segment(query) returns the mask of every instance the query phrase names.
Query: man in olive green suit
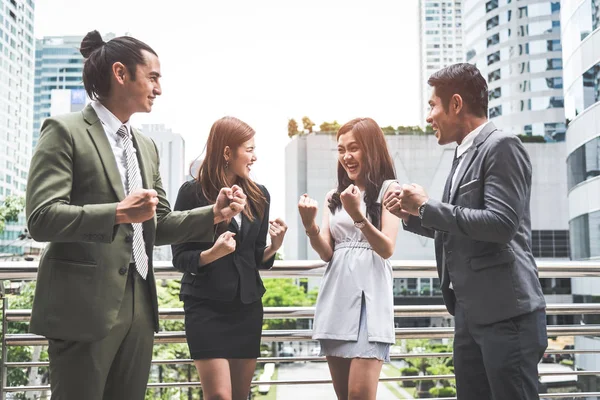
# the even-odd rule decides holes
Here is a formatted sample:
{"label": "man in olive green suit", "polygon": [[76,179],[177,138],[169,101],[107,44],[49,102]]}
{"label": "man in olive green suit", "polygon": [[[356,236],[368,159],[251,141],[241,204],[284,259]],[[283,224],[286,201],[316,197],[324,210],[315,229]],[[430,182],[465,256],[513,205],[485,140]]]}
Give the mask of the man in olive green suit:
{"label": "man in olive green suit", "polygon": [[49,340],[50,376],[53,400],[142,400],[145,394],[152,355],[154,331],[158,331],[158,305],[152,263],[152,246],[191,241],[210,241],[213,237],[214,225],[239,213],[245,205],[245,196],[239,188],[223,188],[215,205],[184,212],[171,212],[161,182],[157,149],[153,141],[129,126],[129,117],[136,112],[150,112],[155,97],[160,95],[160,65],[155,52],[144,43],[129,37],[120,37],[105,43],[98,32],[92,31],[84,38],[80,50],[86,59],[83,75],[84,85],[93,102],[82,111],[47,119],[42,126],[40,139],[31,162],[28,182],[26,211],[29,231],[35,240],[50,242],[41,258],[30,328],[32,332],[46,336]]}

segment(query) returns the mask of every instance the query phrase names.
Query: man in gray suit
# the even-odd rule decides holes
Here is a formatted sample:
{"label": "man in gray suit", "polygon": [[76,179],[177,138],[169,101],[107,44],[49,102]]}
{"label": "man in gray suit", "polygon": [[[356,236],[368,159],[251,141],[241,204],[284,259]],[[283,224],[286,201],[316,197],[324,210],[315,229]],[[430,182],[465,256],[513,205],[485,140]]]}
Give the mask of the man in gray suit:
{"label": "man in gray suit", "polygon": [[436,259],[444,300],[448,310],[455,318],[454,363],[459,400],[524,400],[539,399],[537,365],[547,346],[545,303],[538,277],[536,263],[531,251],[530,202],[532,169],[528,154],[517,137],[500,131],[487,118],[488,93],[486,82],[476,67],[470,64],[462,63],[447,67],[433,74],[428,81],[433,90],[429,103],[430,113],[426,121],[435,129],[439,145],[457,142],[452,169],[445,184],[442,201],[430,198],[422,187],[415,184],[403,185],[388,193],[384,201],[386,208],[402,219],[406,230],[435,239]]}

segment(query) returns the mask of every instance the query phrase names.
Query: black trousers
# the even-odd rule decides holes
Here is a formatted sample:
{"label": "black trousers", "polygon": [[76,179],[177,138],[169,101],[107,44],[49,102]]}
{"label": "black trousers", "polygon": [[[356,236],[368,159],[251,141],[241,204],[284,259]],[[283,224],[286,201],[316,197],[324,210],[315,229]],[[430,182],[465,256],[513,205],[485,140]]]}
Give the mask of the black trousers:
{"label": "black trousers", "polygon": [[528,400],[539,399],[538,388],[538,374],[537,365],[547,347],[546,314],[544,309],[536,310],[530,313],[486,325],[479,325],[469,321],[462,307],[457,302],[455,314],[454,360],[458,400]]}

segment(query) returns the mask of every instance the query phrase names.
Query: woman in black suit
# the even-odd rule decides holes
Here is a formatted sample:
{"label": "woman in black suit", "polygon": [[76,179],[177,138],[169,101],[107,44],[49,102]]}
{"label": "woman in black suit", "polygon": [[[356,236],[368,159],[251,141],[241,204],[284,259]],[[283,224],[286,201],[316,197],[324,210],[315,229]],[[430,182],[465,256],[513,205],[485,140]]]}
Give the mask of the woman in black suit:
{"label": "woman in black suit", "polygon": [[[287,227],[280,219],[269,222],[269,194],[265,187],[252,181],[249,176],[252,164],[256,161],[254,139],[255,131],[245,123],[233,117],[225,117],[215,122],[211,129],[206,147],[206,156],[197,174],[198,178],[183,184],[179,191],[174,210],[187,210],[203,205],[213,204],[221,187],[240,187],[247,196],[247,207],[234,219],[217,227],[215,243],[186,243],[172,246],[174,267],[184,273],[181,283],[181,298],[184,303],[186,335],[191,355],[199,374],[205,399],[221,399],[242,400],[247,398],[257,359],[260,353],[263,313],[261,298],[265,291],[258,269],[272,267],[276,252],[282,244]],[[271,245],[266,246],[267,231],[271,237]]]}

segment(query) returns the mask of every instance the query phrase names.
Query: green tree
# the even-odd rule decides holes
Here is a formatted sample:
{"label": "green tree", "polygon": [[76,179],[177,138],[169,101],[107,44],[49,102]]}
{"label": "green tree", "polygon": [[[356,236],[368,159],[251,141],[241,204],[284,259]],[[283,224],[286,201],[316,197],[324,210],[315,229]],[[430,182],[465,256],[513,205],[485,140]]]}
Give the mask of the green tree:
{"label": "green tree", "polygon": [[[314,292],[307,294],[304,287],[295,283],[293,279],[265,279],[264,284],[266,291],[262,298],[263,306],[268,307],[310,306],[315,304],[316,296]],[[263,323],[263,329],[296,329],[296,319],[265,319]]]}
{"label": "green tree", "polygon": [[0,204],[0,234],[4,231],[6,221],[7,222],[13,222],[18,220],[18,216],[23,210],[25,205],[25,201],[24,197],[20,196],[7,196],[2,204]]}
{"label": "green tree", "polygon": [[298,125],[295,119],[294,120],[293,118],[288,120],[288,137],[290,137],[290,138],[298,134],[299,133],[298,129]]}
{"label": "green tree", "polygon": [[394,135],[396,134],[396,130],[394,127],[390,126],[386,126],[386,127],[381,128],[384,134],[387,135]]}
{"label": "green tree", "polygon": [[308,132],[306,133],[311,133],[313,132],[313,128],[315,124],[315,123],[311,121],[309,117],[305,116],[303,117],[302,118],[302,122],[304,130]]}
{"label": "green tree", "polygon": [[528,135],[520,134],[516,136],[524,143],[545,143],[546,141],[544,137],[545,136],[535,135]]}
{"label": "green tree", "polygon": [[320,131],[326,133],[336,133],[339,129],[342,126],[335,120],[332,122],[323,122],[319,127]]}

